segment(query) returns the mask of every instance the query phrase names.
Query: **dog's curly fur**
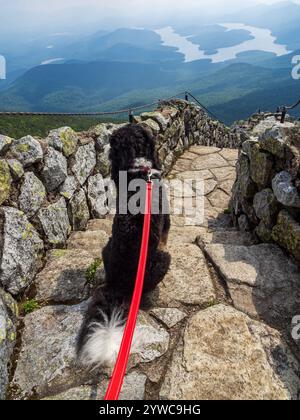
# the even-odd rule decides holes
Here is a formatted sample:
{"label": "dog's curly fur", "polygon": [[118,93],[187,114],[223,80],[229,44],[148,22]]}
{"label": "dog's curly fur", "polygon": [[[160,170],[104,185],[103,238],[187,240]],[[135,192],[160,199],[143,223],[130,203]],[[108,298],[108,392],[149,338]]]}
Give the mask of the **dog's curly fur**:
{"label": "dog's curly fur", "polygon": [[[102,253],[106,277],[106,286],[96,291],[89,306],[78,340],[78,354],[80,362],[85,365],[92,365],[109,364],[113,362],[117,354],[122,335],[123,327],[122,307],[127,313],[127,303],[133,293],[139,257],[144,218],[143,214],[121,214],[118,204],[113,224],[112,235]],[[110,146],[111,176],[117,188],[117,204],[122,200],[120,186],[119,171],[127,171],[127,187],[132,179],[137,178],[147,180],[147,175],[141,168],[131,172],[135,162],[141,160],[147,162],[158,174],[161,168],[155,150],[155,138],[147,129],[139,125],[129,124],[115,131],[110,139]],[[152,214],[148,254],[143,292],[145,293],[153,290],[163,278],[169,269],[170,261],[170,255],[164,251],[170,226],[170,219],[169,214],[162,214],[162,200],[166,198],[162,189],[159,200],[159,214]],[[135,193],[127,191],[127,201]]]}

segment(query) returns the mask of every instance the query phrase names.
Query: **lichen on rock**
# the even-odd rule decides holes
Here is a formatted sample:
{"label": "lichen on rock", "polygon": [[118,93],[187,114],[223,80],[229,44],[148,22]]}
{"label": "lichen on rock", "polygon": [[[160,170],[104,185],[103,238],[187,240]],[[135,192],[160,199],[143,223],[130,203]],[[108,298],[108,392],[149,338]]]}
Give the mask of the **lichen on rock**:
{"label": "lichen on rock", "polygon": [[7,161],[9,166],[12,177],[14,181],[17,181],[23,177],[24,173],[24,169],[22,164],[16,159],[10,159]]}
{"label": "lichen on rock", "polygon": [[63,152],[64,156],[68,157],[76,152],[78,141],[78,136],[72,128],[68,127],[61,127],[61,128],[50,131],[48,138],[49,145],[61,152]]}
{"label": "lichen on rock", "polygon": [[282,210],[279,214],[277,219],[277,223],[272,231],[272,238],[278,243],[285,248],[290,251],[299,262],[300,260],[300,224],[291,216],[287,210]]}
{"label": "lichen on rock", "polygon": [[43,151],[41,146],[39,142],[30,135],[14,141],[10,149],[12,155],[22,163],[24,167],[40,162],[43,158]]}
{"label": "lichen on rock", "polygon": [[24,213],[14,208],[6,207],[1,207],[1,214],[4,220],[3,233],[3,250],[0,271],[0,282],[7,291],[16,296],[25,289],[33,281],[34,277],[41,265],[41,259],[44,247],[42,241],[34,228],[29,222]]}
{"label": "lichen on rock", "polygon": [[33,217],[37,212],[43,203],[46,196],[46,191],[44,186],[42,182],[35,176],[33,172],[26,172],[25,174],[24,181],[21,187],[21,192],[19,198],[19,204],[20,208],[27,216],[29,218]]}
{"label": "lichen on rock", "polygon": [[65,245],[69,234],[70,234],[71,228],[69,221],[67,209],[65,200],[62,196],[58,201],[45,207],[42,207],[37,214],[37,217],[43,229],[45,237],[47,244],[54,248]]}
{"label": "lichen on rock", "polygon": [[10,171],[8,163],[4,160],[0,160],[0,205],[2,205],[8,198],[10,193],[11,183],[11,178]]}
{"label": "lichen on rock", "polygon": [[75,161],[72,167],[72,171],[75,177],[80,184],[83,185],[91,174],[96,164],[96,156],[95,147],[94,143],[91,142],[87,144],[79,147],[75,155]]}

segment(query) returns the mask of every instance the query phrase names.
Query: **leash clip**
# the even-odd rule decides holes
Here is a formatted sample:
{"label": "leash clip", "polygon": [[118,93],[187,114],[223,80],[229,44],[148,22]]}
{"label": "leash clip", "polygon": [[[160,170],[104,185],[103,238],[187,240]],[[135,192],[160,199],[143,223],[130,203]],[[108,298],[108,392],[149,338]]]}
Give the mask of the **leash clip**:
{"label": "leash clip", "polygon": [[149,169],[147,175],[147,181],[148,183],[152,183],[152,178],[153,174],[151,169]]}

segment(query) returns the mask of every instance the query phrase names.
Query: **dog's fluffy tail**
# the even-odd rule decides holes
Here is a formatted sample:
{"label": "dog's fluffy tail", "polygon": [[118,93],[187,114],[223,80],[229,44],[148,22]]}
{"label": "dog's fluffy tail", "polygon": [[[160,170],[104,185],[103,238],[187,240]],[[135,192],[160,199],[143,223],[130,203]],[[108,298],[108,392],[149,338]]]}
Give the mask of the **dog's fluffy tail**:
{"label": "dog's fluffy tail", "polygon": [[96,319],[84,324],[81,331],[77,351],[79,364],[86,367],[94,367],[96,368],[102,365],[111,366],[116,360],[122,339],[125,322],[123,315],[123,310],[115,308],[110,313],[110,315],[99,309]]}

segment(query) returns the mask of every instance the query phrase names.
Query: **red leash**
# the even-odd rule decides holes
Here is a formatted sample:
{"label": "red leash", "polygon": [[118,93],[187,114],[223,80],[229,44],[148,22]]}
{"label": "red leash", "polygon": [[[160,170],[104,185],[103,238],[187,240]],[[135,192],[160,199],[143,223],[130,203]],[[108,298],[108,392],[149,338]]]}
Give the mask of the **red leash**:
{"label": "red leash", "polygon": [[149,236],[150,232],[151,214],[152,188],[152,182],[148,180],[147,185],[143,231],[140,255],[135,287],[129,313],[124,332],[117,360],[104,400],[118,400],[122,386],[130,353],[131,346],[135,328],[142,294],[146,264],[147,260]]}

